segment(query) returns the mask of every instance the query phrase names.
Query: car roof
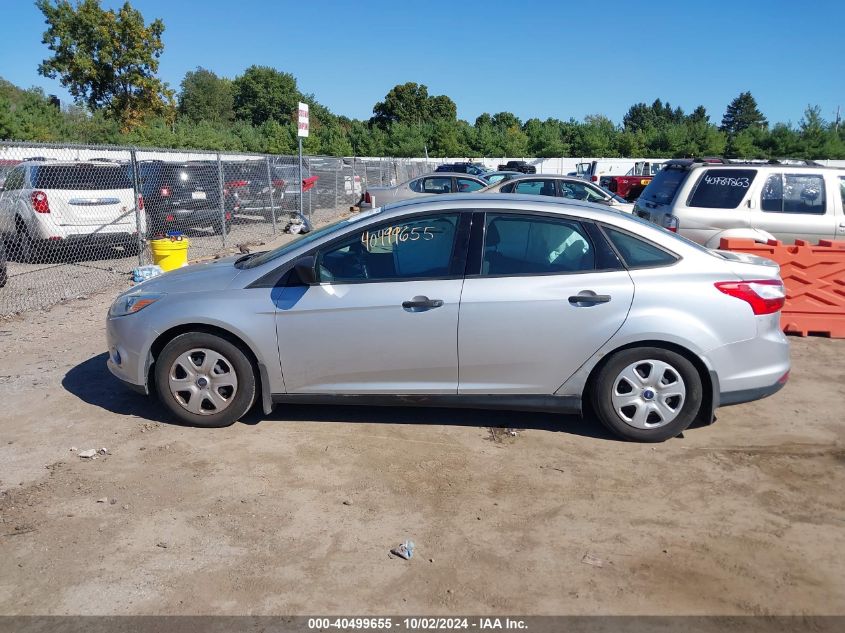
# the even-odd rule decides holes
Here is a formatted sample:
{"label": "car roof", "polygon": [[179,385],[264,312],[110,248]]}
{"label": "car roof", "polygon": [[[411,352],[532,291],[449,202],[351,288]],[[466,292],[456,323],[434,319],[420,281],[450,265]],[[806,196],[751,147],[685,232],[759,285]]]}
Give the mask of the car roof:
{"label": "car roof", "polygon": [[525,174],[518,172],[521,175],[506,182],[511,183],[523,180],[532,180],[540,178],[573,181],[573,182],[584,183],[589,182],[584,179],[575,176],[571,176],[560,174],[543,173]]}
{"label": "car roof", "polygon": [[87,165],[92,165],[108,167],[125,167],[129,164],[126,162],[120,162],[97,160],[89,160],[61,161],[49,159],[47,160],[31,160],[22,162],[21,165],[26,166],[49,167],[58,166],[62,167],[66,166]]}
{"label": "car roof", "polygon": [[759,168],[780,168],[787,167],[791,169],[830,169],[843,170],[845,167],[829,166],[812,161],[805,161],[801,159],[790,159],[786,158],[766,160],[747,160],[712,158],[704,158],[702,159],[671,159],[664,162],[662,169],[696,169],[703,168],[714,169]]}
{"label": "car roof", "polygon": [[421,178],[430,176],[437,177],[441,177],[452,176],[464,178],[470,178],[475,179],[481,181],[481,178],[472,174],[461,172],[448,172],[444,171],[442,172],[433,172],[422,174],[418,176],[411,178],[408,182]]}
{"label": "car roof", "polygon": [[500,207],[513,210],[513,204],[518,203],[521,209],[550,210],[554,212],[565,213],[574,209],[580,212],[588,212],[590,216],[598,218],[598,214],[603,216],[614,217],[622,215],[631,215],[608,209],[605,205],[570,199],[539,196],[532,194],[510,194],[477,192],[475,193],[437,194],[429,196],[419,197],[388,203],[382,207],[382,212],[386,214],[396,211],[408,211],[416,205],[433,205],[450,207],[454,208],[456,202],[460,203],[458,207],[469,210],[481,207]]}

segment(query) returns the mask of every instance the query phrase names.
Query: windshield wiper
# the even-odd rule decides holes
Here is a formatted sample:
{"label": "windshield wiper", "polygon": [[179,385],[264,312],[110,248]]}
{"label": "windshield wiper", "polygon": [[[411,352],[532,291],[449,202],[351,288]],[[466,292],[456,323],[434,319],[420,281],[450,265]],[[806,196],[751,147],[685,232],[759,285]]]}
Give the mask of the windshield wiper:
{"label": "windshield wiper", "polygon": [[234,265],[236,268],[240,268],[239,264],[241,264],[258,255],[267,252],[265,251],[260,251],[258,252],[254,252],[246,254],[242,256],[235,260]]}

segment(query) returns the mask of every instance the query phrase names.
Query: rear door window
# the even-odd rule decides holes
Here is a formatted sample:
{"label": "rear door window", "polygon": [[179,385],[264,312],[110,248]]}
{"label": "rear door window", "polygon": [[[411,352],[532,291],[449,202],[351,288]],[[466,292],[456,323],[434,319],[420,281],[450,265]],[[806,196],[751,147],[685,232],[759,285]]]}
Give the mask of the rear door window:
{"label": "rear door window", "polygon": [[79,190],[101,190],[132,189],[129,166],[122,165],[100,165],[82,163],[73,165],[42,165],[37,167],[33,179],[33,188],[40,189]]}
{"label": "rear door window", "polygon": [[451,177],[430,177],[423,180],[423,193],[437,194],[450,193],[452,188]]}
{"label": "rear door window", "polygon": [[571,181],[560,181],[559,184],[561,192],[561,197],[592,202],[600,202],[606,200],[609,196],[601,194],[597,189],[588,184]]}
{"label": "rear door window", "polygon": [[671,168],[659,171],[648,185],[641,196],[643,199],[655,202],[659,204],[670,204],[673,200],[681,184],[690,172],[685,169]]}
{"label": "rear door window", "polygon": [[761,208],[764,212],[777,213],[822,215],[826,214],[826,200],[823,176],[818,174],[771,174],[765,182],[761,195]]}
{"label": "rear door window", "polygon": [[554,180],[541,179],[536,180],[524,180],[517,182],[514,189],[514,193],[552,196],[556,195]]}
{"label": "rear door window", "polygon": [[[744,198],[757,173],[755,169],[723,169],[715,170],[709,169],[703,173],[688,199],[687,206],[691,207],[708,208],[733,209],[737,208]],[[655,179],[659,178],[663,172],[659,172]]]}
{"label": "rear door window", "polygon": [[479,190],[485,186],[475,181],[467,178],[457,178],[457,192],[471,192]]}
{"label": "rear door window", "polygon": [[577,221],[559,219],[499,214],[488,214],[485,233],[484,255],[482,262],[482,275],[559,274],[590,271],[596,268],[595,250],[582,225]]}

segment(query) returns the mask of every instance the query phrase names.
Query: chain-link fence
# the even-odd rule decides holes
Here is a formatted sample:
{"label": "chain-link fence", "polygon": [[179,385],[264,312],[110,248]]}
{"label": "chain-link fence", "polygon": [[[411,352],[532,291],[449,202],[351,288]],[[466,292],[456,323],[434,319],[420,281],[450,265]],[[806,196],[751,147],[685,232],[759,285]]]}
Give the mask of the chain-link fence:
{"label": "chain-link fence", "polygon": [[304,157],[301,174],[298,156],[265,155],[55,144],[0,143],[0,316],[45,307],[65,299],[81,296],[129,278],[134,267],[151,263],[149,240],[179,232],[190,240],[190,259],[248,248],[253,250],[287,232],[296,232],[333,219],[359,202],[367,185],[393,185],[431,170],[434,164],[413,159]]}

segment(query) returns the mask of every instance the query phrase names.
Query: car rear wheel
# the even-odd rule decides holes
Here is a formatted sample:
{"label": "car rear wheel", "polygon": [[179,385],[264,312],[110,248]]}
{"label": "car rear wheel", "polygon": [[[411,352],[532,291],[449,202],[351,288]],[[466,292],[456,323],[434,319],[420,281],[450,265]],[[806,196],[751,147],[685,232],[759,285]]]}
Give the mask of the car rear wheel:
{"label": "car rear wheel", "polygon": [[667,349],[644,347],[624,350],[612,356],[596,376],[591,391],[594,410],[601,422],[615,434],[629,440],[645,442],[660,442],[678,435],[693,422],[702,404],[703,397],[701,376],[691,362],[682,355]]}
{"label": "car rear wheel", "polygon": [[221,427],[230,425],[242,417],[252,406],[256,393],[256,379],[253,367],[246,355],[238,346],[216,335],[200,332],[191,332],[176,337],[165,346],[156,361],[155,378],[158,395],[163,404],[182,421],[192,425],[204,427]]}
{"label": "car rear wheel", "polygon": [[21,219],[16,220],[16,233],[13,257],[18,261],[22,263],[36,263],[37,256],[37,252],[34,241],[29,234],[25,224]]}

